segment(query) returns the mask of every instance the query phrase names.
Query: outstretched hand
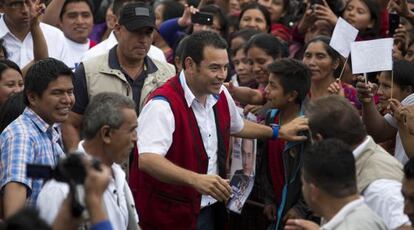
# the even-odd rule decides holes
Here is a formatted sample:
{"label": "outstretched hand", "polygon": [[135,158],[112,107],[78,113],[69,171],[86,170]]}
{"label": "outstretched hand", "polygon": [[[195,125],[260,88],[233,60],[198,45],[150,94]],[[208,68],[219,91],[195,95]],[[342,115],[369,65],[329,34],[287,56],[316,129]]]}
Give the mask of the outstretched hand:
{"label": "outstretched hand", "polygon": [[38,25],[39,25],[40,21],[40,16],[44,13],[46,9],[46,5],[39,0],[28,0],[27,3],[30,10],[31,20],[31,27]]}
{"label": "outstretched hand", "polygon": [[216,199],[217,200],[223,202],[227,201],[230,197],[232,192],[232,190],[229,184],[229,181],[224,179],[217,175],[201,174],[197,174],[196,178],[193,183],[193,187],[199,192],[204,195],[209,195]]}

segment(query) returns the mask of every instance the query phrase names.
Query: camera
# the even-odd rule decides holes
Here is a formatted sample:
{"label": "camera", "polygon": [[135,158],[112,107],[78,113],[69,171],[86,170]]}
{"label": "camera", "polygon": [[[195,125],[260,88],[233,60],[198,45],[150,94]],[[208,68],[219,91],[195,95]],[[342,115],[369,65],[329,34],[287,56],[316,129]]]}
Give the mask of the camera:
{"label": "camera", "polygon": [[[56,167],[54,167],[47,165],[31,164],[27,164],[27,176],[34,179],[42,179],[46,181],[51,179],[55,179],[57,181],[67,183],[73,182],[76,184],[83,184],[85,180],[86,176],[86,170],[82,161],[85,156],[83,153],[75,152],[69,154],[64,158],[60,159]],[[92,164],[95,169],[100,170],[100,162],[93,158]]]}
{"label": "camera", "polygon": [[[85,153],[76,152],[67,154],[65,158],[60,159],[57,165],[54,167],[48,165],[30,164],[26,164],[26,172],[27,176],[33,179],[42,179],[45,181],[52,179],[54,179],[59,182],[68,183],[70,192],[68,195],[72,197],[71,202],[71,212],[74,217],[79,217],[82,215],[84,219],[88,219],[89,216],[85,208],[84,195],[85,195],[83,186],[87,173],[86,169],[83,162],[85,157]],[[100,163],[97,159],[92,159],[92,166],[97,170],[101,171]]]}

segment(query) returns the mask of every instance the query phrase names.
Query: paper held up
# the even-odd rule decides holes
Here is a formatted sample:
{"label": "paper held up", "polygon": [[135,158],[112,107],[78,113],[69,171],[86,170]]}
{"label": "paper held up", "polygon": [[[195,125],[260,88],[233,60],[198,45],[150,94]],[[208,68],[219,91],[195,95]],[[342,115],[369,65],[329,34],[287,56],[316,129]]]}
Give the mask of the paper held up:
{"label": "paper held up", "polygon": [[339,53],[345,58],[347,58],[348,57],[351,50],[350,46],[352,42],[354,42],[357,36],[359,31],[346,21],[343,18],[339,17],[333,32],[331,40],[329,45]]}
{"label": "paper held up", "polygon": [[392,70],[393,63],[392,58],[393,38],[387,38],[383,39],[379,39],[366,41],[355,42],[351,43],[352,74],[356,74],[383,71],[387,71]]}

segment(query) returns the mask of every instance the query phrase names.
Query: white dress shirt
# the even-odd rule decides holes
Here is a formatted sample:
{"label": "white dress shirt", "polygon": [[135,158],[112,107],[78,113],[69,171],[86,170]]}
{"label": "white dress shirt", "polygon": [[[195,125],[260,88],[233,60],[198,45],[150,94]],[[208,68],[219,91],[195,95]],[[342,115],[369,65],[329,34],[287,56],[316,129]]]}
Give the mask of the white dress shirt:
{"label": "white dress shirt", "polygon": [[[409,225],[410,223],[408,216],[405,215],[403,211],[404,209],[404,199],[401,193],[402,183],[397,181],[388,179],[378,179],[369,184],[366,188],[362,193],[366,204],[378,215],[379,215],[386,225],[388,229],[395,229],[405,224]],[[353,152],[354,157],[357,158],[368,143],[373,137],[367,136],[364,142],[357,147]]]}
{"label": "white dress shirt", "polygon": [[[173,113],[168,102],[164,100],[150,100],[144,107],[138,119],[138,146],[139,154],[146,153],[155,153],[164,156],[166,155],[172,143],[172,136],[175,129],[175,122]],[[184,72],[181,72],[179,77],[182,86],[187,104],[193,111],[196,118],[204,146],[209,159],[207,174],[218,174],[217,152],[218,146],[216,126],[213,107],[217,101],[216,97],[209,95],[204,106],[197,100],[187,85]],[[236,106],[232,98],[225,87],[223,85],[221,89],[225,93],[229,107],[231,123],[230,126],[230,133],[236,133],[241,131],[244,126],[243,120],[239,114]],[[202,196],[201,207],[205,207],[217,201],[210,196]]]}
{"label": "white dress shirt", "polygon": [[[93,47],[88,51],[85,54],[82,60],[83,61],[85,61],[91,58],[102,54],[108,51],[116,45],[118,44],[118,42],[114,32],[111,32],[108,38]],[[155,46],[151,45],[147,55],[151,58],[159,61],[166,62],[166,58],[162,50]]]}
{"label": "white dress shirt", "polygon": [[[119,165],[114,163],[111,167],[113,174],[113,178],[111,179],[107,188],[103,195],[104,205],[113,229],[127,229],[128,223],[128,210],[126,200],[126,196],[129,196],[130,200],[133,200],[132,194],[128,187],[127,193],[125,193],[124,186],[127,186],[124,172]],[[53,179],[45,184],[40,193],[37,201],[37,205],[40,215],[47,223],[52,224],[58,213],[62,203],[69,193],[69,186],[65,183],[58,182]],[[78,151],[85,153],[83,146],[83,142],[80,142],[78,146]],[[136,220],[139,220],[136,211],[134,213]]]}
{"label": "white dress shirt", "polygon": [[[33,40],[30,31],[26,36],[23,41],[20,40],[15,36],[11,33],[4,20],[4,16],[2,16],[0,20],[0,38],[4,39],[4,45],[9,56],[8,59],[14,62],[21,68],[25,67],[26,65],[34,59],[33,50]],[[65,38],[63,32],[56,28],[47,24],[40,23],[40,27],[42,31],[46,41],[48,47],[48,51],[49,57],[51,57],[64,61],[66,55],[67,49],[65,46]]]}

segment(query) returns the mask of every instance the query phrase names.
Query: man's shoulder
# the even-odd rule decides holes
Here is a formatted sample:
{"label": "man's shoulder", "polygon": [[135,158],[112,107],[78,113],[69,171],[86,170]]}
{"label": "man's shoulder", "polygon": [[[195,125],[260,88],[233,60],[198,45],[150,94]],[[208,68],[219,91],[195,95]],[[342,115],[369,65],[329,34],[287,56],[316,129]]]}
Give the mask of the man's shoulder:
{"label": "man's shoulder", "polygon": [[[40,23],[40,28],[41,28],[43,33],[44,33],[46,39],[48,39],[48,36],[62,36],[60,37],[64,38],[64,35],[62,31],[56,27],[53,26],[45,23]],[[54,41],[57,43],[63,42],[61,41]]]}
{"label": "man's shoulder", "polygon": [[32,121],[26,116],[22,114],[7,126],[0,135],[3,140],[3,138],[12,137],[16,137],[14,136],[29,134],[33,132],[34,125]]}
{"label": "man's shoulder", "polygon": [[[341,229],[387,229],[384,224],[380,217],[365,204],[361,204],[361,205],[357,207],[351,212],[346,216],[344,218],[342,225],[345,228],[338,228]],[[355,223],[358,226],[354,226]]]}

